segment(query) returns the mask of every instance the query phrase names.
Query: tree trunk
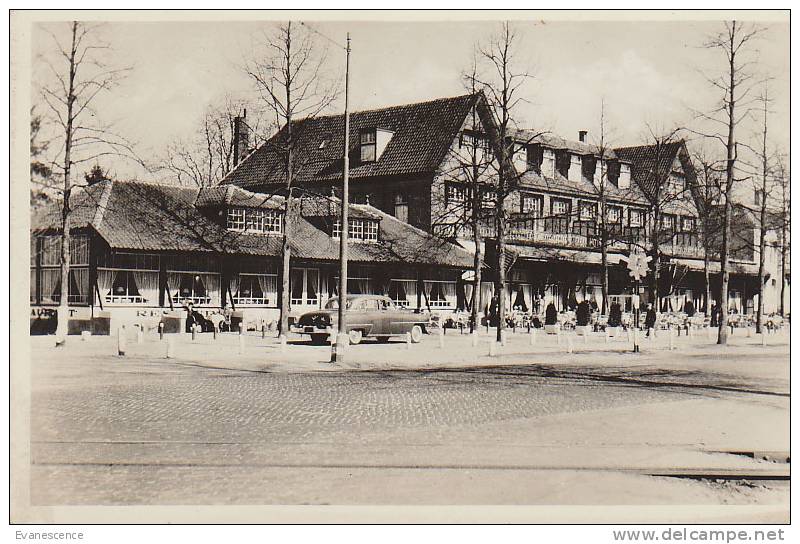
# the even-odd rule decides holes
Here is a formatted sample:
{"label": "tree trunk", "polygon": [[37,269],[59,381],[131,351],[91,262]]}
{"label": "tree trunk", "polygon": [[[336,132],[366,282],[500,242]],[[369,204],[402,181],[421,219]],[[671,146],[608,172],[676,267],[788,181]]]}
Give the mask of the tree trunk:
{"label": "tree trunk", "polygon": [[60,272],[61,280],[59,305],[57,313],[56,345],[65,344],[68,331],[69,300],[71,241],[70,207],[71,189],[71,154],[73,142],[73,112],[75,100],[76,52],[77,45],[76,41],[77,27],[77,22],[72,22],[72,42],[69,60],[70,64],[68,96],[66,97],[67,113],[65,134],[64,177],[64,190],[61,214],[61,233]]}
{"label": "tree trunk", "polygon": [[279,334],[284,335],[288,333],[289,326],[290,300],[290,272],[291,250],[290,244],[293,213],[292,190],[290,189],[285,201],[284,208],[284,231],[282,247],[282,275]]}
{"label": "tree trunk", "polygon": [[782,226],[781,241],[781,276],[780,303],[779,307],[781,316],[785,318],[785,303],[786,271],[786,255],[787,251],[786,238],[786,230],[785,225]]}
{"label": "tree trunk", "polygon": [[[502,340],[502,332],[505,325],[505,315],[506,311],[505,302],[505,285],[506,281],[505,264],[505,239],[504,194],[500,192],[497,199],[497,222],[496,226],[497,244],[497,259],[496,284],[495,288],[498,298],[498,315],[497,337],[498,342]],[[502,187],[503,192],[506,187]]]}
{"label": "tree trunk", "polygon": [[653,262],[654,264],[651,285],[651,296],[653,307],[657,313],[660,311],[659,283],[660,263],[660,208],[657,204],[654,208],[653,221],[655,222],[651,228],[652,233],[653,247]]}
{"label": "tree trunk", "polygon": [[764,178],[760,216],[759,251],[759,261],[758,278],[759,280],[758,293],[759,298],[758,303],[756,321],[756,333],[762,333],[764,306],[764,288],[766,280],[765,260],[766,244],[766,175]]}
{"label": "tree trunk", "polygon": [[479,326],[478,317],[479,308],[482,308],[481,291],[481,237],[477,218],[473,215],[473,240],[475,244],[475,251],[473,267],[474,277],[473,297],[471,310],[470,329],[471,333]]}

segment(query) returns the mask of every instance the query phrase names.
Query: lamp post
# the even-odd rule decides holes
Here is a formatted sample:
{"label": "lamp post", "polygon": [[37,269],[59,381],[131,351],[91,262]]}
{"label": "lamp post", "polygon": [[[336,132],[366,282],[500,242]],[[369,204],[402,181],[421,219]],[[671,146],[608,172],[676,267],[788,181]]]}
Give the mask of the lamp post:
{"label": "lamp post", "polygon": [[344,122],[343,182],[341,202],[340,229],[340,263],[338,321],[338,331],[336,341],[332,344],[331,363],[344,362],[344,354],[348,340],[346,329],[347,276],[348,254],[348,237],[349,233],[348,220],[349,180],[349,134],[350,130],[349,107],[349,78],[350,42],[350,35],[348,32],[347,36],[346,59],[345,92]]}

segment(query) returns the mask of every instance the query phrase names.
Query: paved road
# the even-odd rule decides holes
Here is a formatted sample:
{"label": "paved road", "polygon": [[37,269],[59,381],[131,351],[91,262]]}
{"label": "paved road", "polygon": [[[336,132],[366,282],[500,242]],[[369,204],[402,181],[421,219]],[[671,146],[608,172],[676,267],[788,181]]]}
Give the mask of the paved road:
{"label": "paved road", "polygon": [[[558,462],[560,444],[545,443],[530,430],[544,421],[558,429],[558,419],[617,410],[628,415],[647,410],[662,414],[688,402],[711,399],[772,405],[785,401],[784,392],[762,383],[746,382],[727,375],[634,368],[596,368],[535,365],[465,370],[285,374],[212,369],[161,360],[124,362],[113,358],[34,364],[31,421],[32,478],[31,499],[34,504],[151,504],[388,503],[402,501],[471,503],[579,502],[602,489],[621,485],[629,490],[641,488],[640,475],[598,472],[591,481]],[[675,502],[687,483],[664,480],[658,494],[630,492],[625,502],[657,501]],[[568,442],[577,452],[590,441],[593,448],[612,446],[612,438],[582,437],[578,429]],[[697,488],[685,496],[697,497]]]}

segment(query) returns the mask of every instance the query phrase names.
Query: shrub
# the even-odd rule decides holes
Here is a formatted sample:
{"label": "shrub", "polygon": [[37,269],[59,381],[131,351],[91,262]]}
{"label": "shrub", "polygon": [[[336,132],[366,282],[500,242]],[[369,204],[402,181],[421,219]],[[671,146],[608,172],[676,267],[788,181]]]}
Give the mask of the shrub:
{"label": "shrub", "polygon": [[615,302],[610,306],[608,322],[608,327],[617,327],[621,326],[622,311],[620,304]]}
{"label": "shrub", "polygon": [[585,326],[589,325],[591,314],[591,307],[587,301],[583,301],[578,304],[576,312],[576,326]]}
{"label": "shrub", "polygon": [[551,301],[546,308],[545,317],[545,325],[555,325],[557,322],[557,311],[554,304]]}

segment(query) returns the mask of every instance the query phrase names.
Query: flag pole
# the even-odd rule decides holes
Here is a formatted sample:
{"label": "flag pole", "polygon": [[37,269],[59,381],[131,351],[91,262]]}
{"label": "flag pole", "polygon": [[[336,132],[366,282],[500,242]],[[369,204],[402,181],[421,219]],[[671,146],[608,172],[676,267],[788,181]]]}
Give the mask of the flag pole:
{"label": "flag pole", "polygon": [[349,186],[349,134],[350,130],[349,107],[349,80],[350,44],[350,34],[347,33],[345,87],[343,167],[343,182],[341,202],[340,229],[340,266],[339,287],[338,330],[336,339],[332,346],[331,363],[343,362],[345,357],[345,351],[348,341],[346,326],[347,277],[348,273],[348,237],[349,233],[348,218]]}

